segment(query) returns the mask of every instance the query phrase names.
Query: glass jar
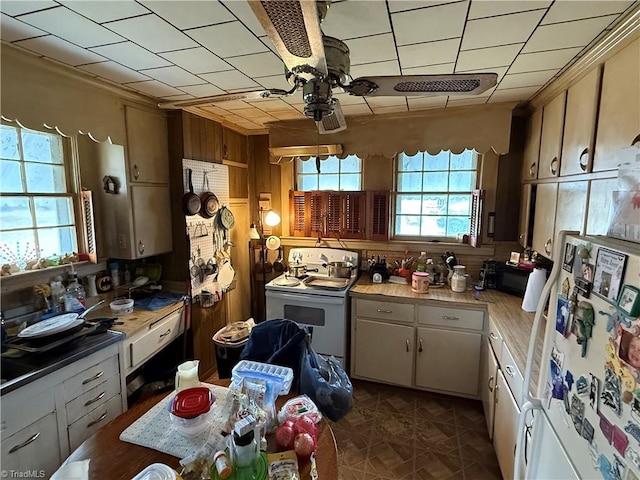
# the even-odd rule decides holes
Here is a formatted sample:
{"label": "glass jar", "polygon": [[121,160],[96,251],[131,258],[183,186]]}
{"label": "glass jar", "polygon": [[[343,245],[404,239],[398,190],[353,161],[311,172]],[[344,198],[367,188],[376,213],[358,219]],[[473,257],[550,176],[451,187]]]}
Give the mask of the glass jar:
{"label": "glass jar", "polygon": [[451,287],[452,291],[457,292],[464,292],[466,289],[466,283],[465,266],[461,265],[457,265],[453,267],[454,272],[451,278]]}

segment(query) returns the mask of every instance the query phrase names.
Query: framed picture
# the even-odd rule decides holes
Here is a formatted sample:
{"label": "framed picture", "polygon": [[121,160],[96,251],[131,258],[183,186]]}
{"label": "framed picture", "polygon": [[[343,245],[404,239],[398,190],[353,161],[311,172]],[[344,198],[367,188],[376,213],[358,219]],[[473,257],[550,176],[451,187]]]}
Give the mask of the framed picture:
{"label": "framed picture", "polygon": [[563,269],[568,272],[572,274],[576,249],[575,245],[566,242],[565,247],[563,266]]}
{"label": "framed picture", "polygon": [[622,288],[618,304],[618,308],[627,315],[633,317],[640,315],[640,291],[638,288],[631,285],[625,284]]}
{"label": "framed picture", "polygon": [[627,255],[601,247],[598,249],[595,267],[592,292],[612,304],[616,305],[622,284],[627,259]]}
{"label": "framed picture", "polygon": [[563,335],[563,336],[567,335],[567,331],[569,323],[570,309],[568,300],[562,297],[558,297],[557,305],[556,320],[556,331]]}

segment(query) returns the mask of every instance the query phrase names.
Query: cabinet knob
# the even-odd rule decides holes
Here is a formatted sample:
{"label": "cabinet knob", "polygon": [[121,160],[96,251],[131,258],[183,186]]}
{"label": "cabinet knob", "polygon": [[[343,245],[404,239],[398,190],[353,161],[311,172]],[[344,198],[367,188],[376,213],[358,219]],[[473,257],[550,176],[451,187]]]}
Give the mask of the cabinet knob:
{"label": "cabinet knob", "polygon": [[418,350],[421,354],[423,351],[423,341],[420,337],[419,342],[419,350]]}
{"label": "cabinet knob", "polygon": [[495,333],[491,332],[490,333],[490,338],[494,340],[498,340],[499,338]]}
{"label": "cabinet knob", "polygon": [[144,254],[145,248],[145,244],[141,241],[139,241],[138,246],[138,251],[140,255]]}
{"label": "cabinet knob", "polygon": [[553,240],[549,239],[545,242],[544,249],[546,254],[550,256],[552,254],[551,247],[552,241]]}
{"label": "cabinet knob", "polygon": [[406,351],[409,352],[410,350],[410,344],[408,338],[406,341]]}
{"label": "cabinet knob", "polygon": [[493,384],[494,376],[490,376],[488,380],[488,390],[491,392],[493,392],[494,389]]}
{"label": "cabinet knob", "polygon": [[557,172],[558,161],[558,157],[554,157],[550,164],[550,173],[555,176]]}
{"label": "cabinet knob", "polygon": [[140,171],[136,163],[135,165],[134,163],[133,168],[133,176],[135,180],[138,180],[140,173]]}
{"label": "cabinet knob", "polygon": [[10,454],[13,453],[35,441],[40,435],[40,432],[38,432],[32,435],[32,436],[22,443],[11,448],[8,453]]}
{"label": "cabinet knob", "polygon": [[536,174],[536,162],[533,162],[530,167],[529,170],[529,174],[531,178],[535,178]]}
{"label": "cabinet knob", "polygon": [[588,148],[584,148],[579,157],[579,164],[582,171],[587,171],[589,161]]}
{"label": "cabinet knob", "polygon": [[506,373],[510,376],[513,377],[515,376],[515,368],[511,365],[506,365],[505,368]]}

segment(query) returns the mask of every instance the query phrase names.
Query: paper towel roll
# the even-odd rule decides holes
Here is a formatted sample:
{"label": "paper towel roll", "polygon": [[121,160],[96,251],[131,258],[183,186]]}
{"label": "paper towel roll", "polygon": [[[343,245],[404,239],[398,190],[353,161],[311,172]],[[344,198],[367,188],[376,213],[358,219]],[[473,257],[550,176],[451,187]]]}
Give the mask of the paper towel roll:
{"label": "paper towel roll", "polygon": [[546,282],[546,270],[536,268],[531,273],[528,279],[522,304],[522,309],[527,312],[535,312],[544,286]]}

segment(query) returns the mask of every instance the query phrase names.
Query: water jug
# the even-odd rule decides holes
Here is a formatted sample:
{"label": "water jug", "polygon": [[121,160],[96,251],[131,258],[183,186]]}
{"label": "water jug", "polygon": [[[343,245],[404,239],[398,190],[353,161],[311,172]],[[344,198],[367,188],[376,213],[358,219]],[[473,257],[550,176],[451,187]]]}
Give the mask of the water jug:
{"label": "water jug", "polygon": [[178,392],[187,388],[198,387],[200,384],[198,373],[199,360],[193,360],[182,363],[178,366],[175,378],[175,390]]}

